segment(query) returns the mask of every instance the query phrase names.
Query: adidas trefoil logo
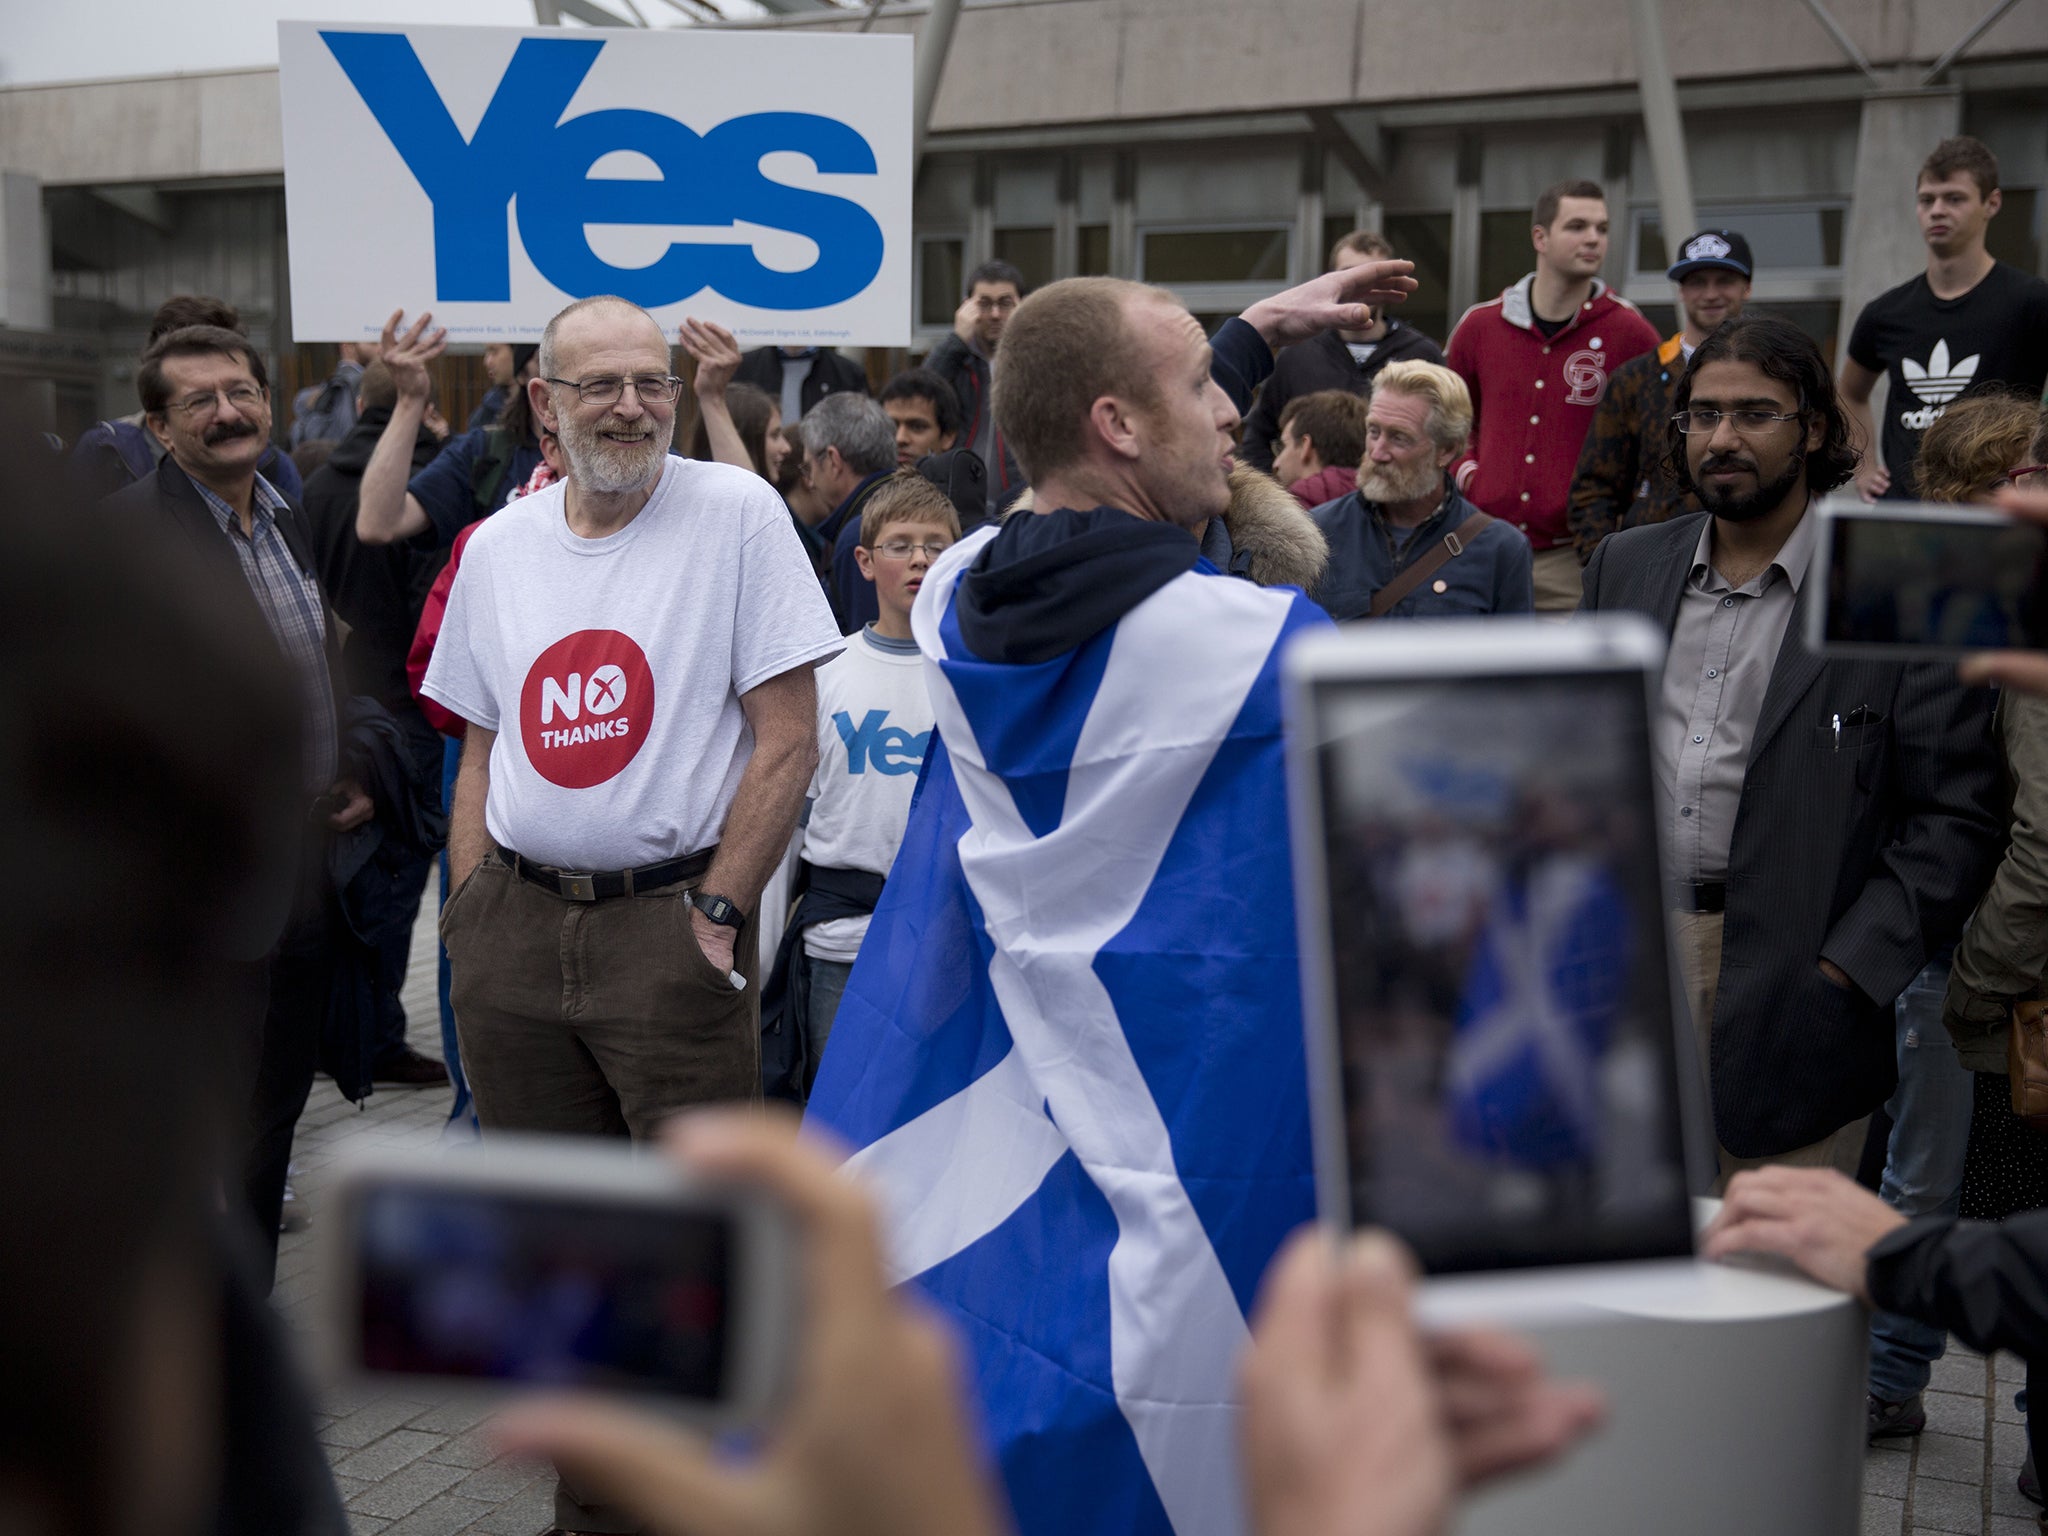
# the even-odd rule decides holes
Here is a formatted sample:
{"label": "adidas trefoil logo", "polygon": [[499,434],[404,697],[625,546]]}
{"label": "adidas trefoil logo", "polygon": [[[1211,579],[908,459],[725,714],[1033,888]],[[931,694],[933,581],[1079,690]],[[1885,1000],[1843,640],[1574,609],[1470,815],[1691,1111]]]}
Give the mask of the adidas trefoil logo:
{"label": "adidas trefoil logo", "polygon": [[1972,383],[1982,355],[1974,354],[1952,363],[1947,340],[1938,338],[1924,366],[1909,358],[1901,359],[1901,373],[1912,393],[1925,403],[1921,409],[1900,412],[1900,423],[1909,430],[1923,431],[1942,415],[1946,404],[1960,396]]}

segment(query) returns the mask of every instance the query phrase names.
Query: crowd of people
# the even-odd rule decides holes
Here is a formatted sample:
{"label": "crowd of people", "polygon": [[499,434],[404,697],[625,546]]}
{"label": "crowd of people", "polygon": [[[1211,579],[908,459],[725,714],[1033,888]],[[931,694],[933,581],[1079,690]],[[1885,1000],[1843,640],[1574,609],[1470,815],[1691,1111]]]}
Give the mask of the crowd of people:
{"label": "crowd of people", "polygon": [[[1678,329],[1666,339],[1601,278],[1611,231],[1600,185],[1560,182],[1532,210],[1533,270],[1433,342],[1399,318],[1412,268],[1374,231],[1341,239],[1325,272],[1207,333],[1169,294],[1112,278],[1028,284],[999,260],[969,272],[951,336],[886,382],[829,348],[741,348],[720,325],[690,319],[672,336],[625,299],[584,298],[484,360],[494,389],[460,432],[435,408],[433,316],[397,316],[277,419],[263,357],[219,301],[180,295],[158,310],[137,372],[141,412],[84,433],[52,491],[95,504],[92,552],[114,589],[161,590],[103,637],[101,769],[133,759],[129,901],[45,910],[7,931],[52,1017],[105,1027],[191,1092],[187,1119],[121,1087],[84,1129],[165,1119],[164,1206],[114,1273],[177,1280],[162,1307],[105,1280],[3,1270],[27,1312],[76,1286],[96,1329],[202,1359],[221,1387],[221,1443],[176,1487],[188,1529],[330,1530],[340,1514],[259,1304],[286,1223],[292,1130],[320,1070],[349,1094],[448,1085],[454,1130],[631,1138],[776,1192],[809,1230],[808,1353],[784,1430],[746,1467],[623,1407],[535,1405],[504,1432],[560,1467],[560,1531],[1144,1530],[1222,1489],[1262,1534],[1441,1530],[1459,1489],[1566,1452],[1600,1410],[1501,1334],[1417,1333],[1409,1262],[1388,1237],[1286,1236],[1312,1214],[1297,982],[1287,854],[1275,656],[1292,635],[1325,622],[1635,611],[1670,637],[1653,722],[1674,953],[1709,1089],[1722,1207],[1705,1252],[1770,1249],[1873,1304],[1867,1434],[1911,1437],[1947,1335],[2036,1357],[2047,1301],[2048,1143],[2014,1107],[2014,1024],[2048,1000],[2048,662],[2005,656],[1954,669],[1817,655],[1800,638],[1822,495],[1992,501],[2048,523],[2048,285],[1987,253],[1999,167],[1981,143],[1936,145],[1913,188],[1927,267],[1865,308],[1835,369],[1812,337],[1749,301],[1757,264],[1740,229],[1703,229],[1675,250]],[[1059,1325],[1003,1315],[953,1257],[1007,1221],[1059,1252],[1066,1236],[1177,1230],[1117,1285],[1155,1285],[1142,1337],[1067,1421],[1026,1434],[992,1411],[983,1445],[958,1381],[992,1390],[991,1331]],[[45,1512],[38,1530],[147,1528],[139,1493],[191,1426],[105,1417],[160,1362],[110,1349],[24,1446],[73,1434],[114,1468],[75,1517],[69,1481],[0,1452],[0,1507]],[[416,915],[439,864],[442,1060],[410,1050],[399,1001]],[[1152,1072],[1118,977],[1172,956],[1172,1072]],[[83,633],[32,593],[78,572],[79,551],[36,545],[15,572],[24,635]],[[49,829],[26,852],[89,862],[92,843],[25,760],[7,769]],[[149,963],[68,998],[57,965],[102,947],[99,922]],[[1175,1372],[1243,1410],[1148,1423],[1143,1405]],[[1191,1173],[1181,1105],[1257,1129]],[[914,1263],[884,1212],[945,1207],[953,1229]],[[1105,1473],[1045,1504],[1025,1473],[1046,1454]],[[811,1133],[710,1108],[767,1098],[810,1106]],[[92,1049],[42,1043],[50,1083],[99,1081]],[[1095,1189],[1086,1222],[1039,1202],[1065,1165]],[[1165,888],[1203,908],[1171,944],[1145,929]],[[207,1040],[206,1062],[132,1036],[148,1018]],[[965,1344],[887,1285],[911,1276],[970,1333]],[[203,1221],[208,1180],[227,1168],[235,1221]],[[1252,1192],[1224,1210],[1192,1188],[1227,1174]],[[38,693],[20,711],[61,735],[61,701]],[[141,1175],[101,1147],[92,1189]],[[836,1133],[863,1181],[834,1175]],[[228,1309],[227,1342],[191,1331]]]}

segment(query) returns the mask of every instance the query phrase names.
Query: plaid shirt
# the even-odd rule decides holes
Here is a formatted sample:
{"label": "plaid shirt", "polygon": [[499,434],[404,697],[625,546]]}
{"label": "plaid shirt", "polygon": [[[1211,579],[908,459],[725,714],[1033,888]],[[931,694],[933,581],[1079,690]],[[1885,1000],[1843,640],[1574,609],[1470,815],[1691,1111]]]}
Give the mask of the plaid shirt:
{"label": "plaid shirt", "polygon": [[332,687],[325,651],[325,611],[316,578],[295,561],[278,526],[277,517],[289,504],[260,474],[254,478],[252,533],[244,535],[240,518],[228,504],[194,477],[192,483],[207,503],[235,551],[252,592],[296,678],[304,707],[304,744],[307,785],[316,792],[324,792],[338,776],[338,734]]}

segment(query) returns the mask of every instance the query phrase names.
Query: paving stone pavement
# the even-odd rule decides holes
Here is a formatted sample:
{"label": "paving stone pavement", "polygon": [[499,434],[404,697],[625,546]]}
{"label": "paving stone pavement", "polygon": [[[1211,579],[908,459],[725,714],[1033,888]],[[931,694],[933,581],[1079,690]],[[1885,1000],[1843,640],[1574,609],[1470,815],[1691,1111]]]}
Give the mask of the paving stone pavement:
{"label": "paving stone pavement", "polygon": [[[319,1427],[355,1532],[363,1536],[446,1536],[458,1532],[537,1536],[552,1525],[552,1475],[545,1468],[495,1455],[479,1423],[483,1410],[409,1392],[330,1391],[320,1400]],[[1865,1536],[2036,1536],[2035,1510],[2017,1492],[2015,1476],[2025,1454],[2024,1429],[2011,1398],[2023,1379],[2023,1365],[2008,1354],[1989,1361],[1952,1342],[1926,1397],[1930,1427],[1918,1439],[1886,1442],[1866,1455],[1861,1530]],[[316,1086],[296,1136],[294,1188],[317,1224],[322,1193],[335,1158],[354,1139],[382,1146],[430,1147],[440,1139],[450,1099],[446,1089],[380,1089],[358,1110],[323,1079]],[[404,997],[413,1046],[433,1056],[441,1055],[435,986],[434,889],[430,886],[418,928]],[[318,1250],[309,1231],[283,1237],[276,1297],[288,1319],[308,1325]]]}
{"label": "paving stone pavement", "polygon": [[[317,1426],[357,1536],[447,1536],[462,1531],[488,1536],[535,1536],[553,1526],[553,1475],[544,1467],[497,1455],[480,1426],[484,1409],[408,1390],[329,1389],[319,1396]],[[294,1149],[294,1190],[314,1221],[314,1231],[286,1234],[281,1241],[275,1297],[286,1317],[302,1331],[310,1329],[319,1251],[316,1241],[321,1199],[336,1160],[348,1144],[428,1148],[440,1141],[451,1100],[449,1089],[378,1089],[359,1110],[321,1078],[299,1123]],[[430,885],[416,934],[404,997],[411,1045],[434,1058],[442,1056],[436,990],[435,889]]]}

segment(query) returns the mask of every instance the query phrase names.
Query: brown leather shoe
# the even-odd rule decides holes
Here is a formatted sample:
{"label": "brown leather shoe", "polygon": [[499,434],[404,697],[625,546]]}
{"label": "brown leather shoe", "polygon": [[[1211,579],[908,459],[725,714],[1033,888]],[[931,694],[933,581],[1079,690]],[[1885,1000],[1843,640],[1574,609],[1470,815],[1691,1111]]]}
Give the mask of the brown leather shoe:
{"label": "brown leather shoe", "polygon": [[373,1070],[373,1082],[380,1085],[407,1087],[446,1086],[451,1082],[445,1065],[442,1061],[424,1055],[409,1047],[380,1061]]}

